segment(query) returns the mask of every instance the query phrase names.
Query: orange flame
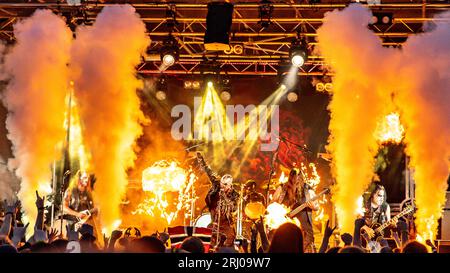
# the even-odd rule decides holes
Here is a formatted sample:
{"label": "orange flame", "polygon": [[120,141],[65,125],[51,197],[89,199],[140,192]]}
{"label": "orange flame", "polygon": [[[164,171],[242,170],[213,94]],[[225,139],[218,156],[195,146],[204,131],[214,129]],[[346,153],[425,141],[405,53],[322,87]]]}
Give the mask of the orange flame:
{"label": "orange flame", "polygon": [[[169,225],[177,218],[179,212],[183,209],[188,210],[191,203],[195,195],[193,185],[197,178],[194,174],[180,167],[176,161],[170,161],[162,160],[155,163],[150,167],[143,171],[142,180],[142,186],[144,191],[148,193],[147,197],[143,202],[139,204],[136,210],[131,213],[134,214],[145,214],[154,217],[160,216],[162,218],[166,220]],[[179,192],[177,202],[171,207],[166,197],[166,192]]]}
{"label": "orange flame", "polygon": [[404,128],[400,122],[400,117],[398,113],[391,113],[384,117],[384,119],[380,122],[379,122],[376,130],[375,135],[379,142],[384,143],[391,142],[395,143],[399,143],[402,141],[404,133]]}
{"label": "orange flame", "polygon": [[287,215],[290,210],[285,206],[276,202],[270,204],[267,208],[267,213],[264,219],[267,226],[271,229],[276,229],[281,225],[285,223],[290,222],[296,224],[298,227],[300,224],[297,218],[292,219],[287,216]]}

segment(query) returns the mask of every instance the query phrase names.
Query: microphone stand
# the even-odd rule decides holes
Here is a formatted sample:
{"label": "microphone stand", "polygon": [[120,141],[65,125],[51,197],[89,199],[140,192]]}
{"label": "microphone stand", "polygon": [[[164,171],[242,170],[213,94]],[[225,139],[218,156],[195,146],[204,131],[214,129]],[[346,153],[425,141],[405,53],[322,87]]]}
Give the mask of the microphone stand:
{"label": "microphone stand", "polygon": [[61,238],[63,235],[63,229],[64,211],[64,190],[66,182],[67,177],[70,175],[70,172],[66,172],[63,176],[63,177],[60,190],[61,198],[61,210],[60,233]]}
{"label": "microphone stand", "polygon": [[269,202],[269,193],[272,177],[274,173],[275,162],[277,159],[280,145],[283,140],[284,139],[279,138],[279,143],[275,152],[273,153],[271,163],[271,167],[268,181],[266,191],[266,195],[267,205]]}

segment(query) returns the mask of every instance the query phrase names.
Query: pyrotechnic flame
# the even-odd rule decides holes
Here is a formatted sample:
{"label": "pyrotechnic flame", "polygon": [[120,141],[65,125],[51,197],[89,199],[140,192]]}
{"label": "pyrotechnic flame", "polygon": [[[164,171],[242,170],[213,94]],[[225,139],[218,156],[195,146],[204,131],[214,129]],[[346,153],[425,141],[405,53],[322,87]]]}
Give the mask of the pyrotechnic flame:
{"label": "pyrotechnic flame", "polygon": [[400,117],[398,113],[391,113],[386,116],[378,124],[375,134],[375,136],[379,142],[384,143],[391,142],[395,143],[399,143],[402,141],[404,133],[404,128],[400,122]]}
{"label": "pyrotechnic flame", "polygon": [[[144,191],[148,193],[148,195],[143,202],[138,205],[136,210],[131,213],[134,214],[145,214],[154,217],[158,216],[166,220],[169,225],[176,219],[179,212],[183,209],[188,210],[195,192],[193,190],[193,185],[197,178],[194,174],[180,167],[176,161],[161,160],[161,161],[156,162],[150,167],[144,170],[142,176],[142,186]],[[178,199],[174,206],[171,206],[167,200],[166,195],[167,192],[179,192]]]}
{"label": "pyrotechnic flame", "polygon": [[280,184],[283,184],[287,182],[288,180],[288,176],[286,176],[284,171],[283,170],[278,180]]}
{"label": "pyrotechnic flame", "polygon": [[305,163],[301,163],[301,167],[302,171],[305,176],[306,181],[304,181],[312,187],[315,188],[320,184],[321,179],[317,171],[316,167],[314,163],[310,163],[309,166],[309,167],[311,170],[311,174],[307,171],[307,167],[303,164]]}
{"label": "pyrotechnic flame", "polygon": [[285,206],[276,202],[270,204],[267,208],[267,213],[265,216],[264,221],[267,226],[271,229],[276,229],[281,225],[285,223],[290,222],[295,224],[298,226],[300,226],[299,220],[296,218],[292,219],[287,216],[290,210]]}
{"label": "pyrotechnic flame", "polygon": [[326,195],[324,195],[318,200],[319,206],[319,210],[316,212],[314,212],[315,216],[313,220],[317,222],[322,221],[328,220],[328,215],[326,215],[325,210],[325,204],[328,203],[328,200]]}
{"label": "pyrotechnic flame", "polygon": [[357,208],[355,212],[355,215],[358,215],[363,216],[365,212],[364,203],[363,205],[364,201],[364,200],[362,196],[360,196],[357,200]]}
{"label": "pyrotechnic flame", "polygon": [[69,154],[72,160],[76,158],[79,162],[79,166],[80,170],[89,171],[89,161],[90,155],[86,149],[83,140],[82,133],[82,129],[77,101],[74,95],[74,82],[70,81],[69,93],[66,98],[66,105],[68,105],[70,100],[70,111],[65,111],[64,129],[67,130],[69,129],[69,121],[70,119],[69,150]]}

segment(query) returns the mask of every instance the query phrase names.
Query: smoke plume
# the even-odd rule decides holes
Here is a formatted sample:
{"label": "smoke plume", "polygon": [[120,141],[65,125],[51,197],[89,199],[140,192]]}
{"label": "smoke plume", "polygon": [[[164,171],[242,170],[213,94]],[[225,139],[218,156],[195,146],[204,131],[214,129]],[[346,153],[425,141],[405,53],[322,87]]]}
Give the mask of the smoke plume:
{"label": "smoke plume", "polygon": [[416,187],[415,198],[418,210],[416,214],[416,224],[418,233],[422,239],[435,239],[438,225],[438,220],[442,215],[442,209],[444,204],[450,165],[450,26],[450,12],[438,16],[447,20],[443,21],[437,20],[434,30],[423,34],[411,37],[403,47],[402,66],[399,75],[399,82],[396,94],[396,100],[401,112],[401,120],[406,127],[405,142],[407,146],[407,153],[410,157],[410,165],[414,170],[414,178]]}
{"label": "smoke plume", "polygon": [[318,31],[318,39],[320,50],[326,60],[331,64],[335,74],[333,81],[333,90],[332,99],[328,108],[331,114],[329,129],[330,130],[329,149],[333,156],[333,171],[337,182],[333,197],[335,204],[341,230],[345,232],[352,232],[358,205],[357,201],[371,181],[373,174],[374,157],[377,151],[378,145],[376,140],[373,136],[378,121],[382,118],[390,99],[388,95],[390,88],[387,83],[383,83],[379,79],[388,78],[389,74],[385,69],[386,64],[393,54],[392,49],[382,48],[380,40],[366,27],[371,18],[370,11],[359,5],[351,5],[342,11],[334,11],[326,15],[324,24]]}
{"label": "smoke plume", "polygon": [[8,137],[11,141],[17,177],[21,179],[21,187],[18,195],[27,218],[24,220],[33,226],[37,211],[35,205],[35,191],[44,188],[48,188],[51,178],[51,162],[60,155],[56,149],[56,144],[63,140],[65,132],[63,128],[66,92],[68,83],[68,65],[72,35],[62,19],[48,10],[37,10],[32,16],[14,25],[14,34],[16,38],[16,43],[9,51],[5,57],[2,78],[7,79],[8,83],[5,91],[2,95],[2,99],[9,112],[6,122]]}
{"label": "smoke plume", "polygon": [[[448,22],[437,24],[431,32],[411,37],[404,45],[402,50],[383,47],[379,38],[367,27],[371,17],[370,11],[358,4],[353,4],[341,11],[334,11],[326,15],[324,24],[318,31],[319,49],[335,72],[333,81],[334,89],[329,107],[331,114],[329,147],[334,159],[334,173],[337,183],[333,198],[335,202],[339,221],[343,232],[351,232],[357,208],[357,200],[370,182],[373,172],[373,158],[377,151],[378,145],[373,134],[378,121],[391,111],[398,111],[406,132],[407,153],[411,158],[410,166],[415,170],[414,175],[416,182],[416,204],[419,209],[417,215],[418,232],[423,236],[432,237],[435,232],[445,198],[446,179],[449,173],[450,116],[448,104],[449,100],[450,50],[450,28]],[[441,16],[448,18],[448,13]]]}
{"label": "smoke plume", "polygon": [[142,128],[140,122],[144,120],[144,116],[139,107],[139,99],[135,90],[141,86],[141,82],[136,78],[135,66],[139,64],[141,55],[149,43],[144,23],[140,19],[134,8],[129,5],[118,5],[104,8],[92,26],[80,27],[77,31],[77,37],[72,49],[72,59],[73,77],[75,84],[75,93],[79,103],[81,120],[84,126],[83,138],[87,147],[91,154],[90,166],[94,170],[97,180],[94,191],[94,196],[101,210],[100,214],[102,226],[108,229],[114,228],[120,218],[119,207],[127,185],[127,169],[133,166],[136,157],[134,148],[136,139],[142,134]]}

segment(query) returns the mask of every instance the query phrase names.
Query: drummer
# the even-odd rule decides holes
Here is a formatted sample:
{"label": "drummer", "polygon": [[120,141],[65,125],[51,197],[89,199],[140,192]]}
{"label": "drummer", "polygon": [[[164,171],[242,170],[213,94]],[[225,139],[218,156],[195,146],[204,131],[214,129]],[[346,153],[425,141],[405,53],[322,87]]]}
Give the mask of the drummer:
{"label": "drummer", "polygon": [[257,192],[256,188],[257,184],[254,180],[249,180],[245,183],[244,190],[244,194],[243,192],[244,197],[243,204],[244,211],[243,224],[243,234],[245,238],[250,239],[251,237],[251,230],[254,226],[254,222],[264,215],[265,211],[266,202],[264,197],[261,193]]}
{"label": "drummer", "polygon": [[245,183],[244,190],[244,209],[248,203],[251,203],[258,202],[262,203],[265,208],[266,204],[265,197],[260,193],[256,191],[256,187],[257,185],[255,181],[253,180],[249,180]]}

